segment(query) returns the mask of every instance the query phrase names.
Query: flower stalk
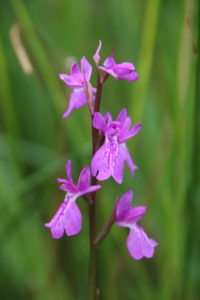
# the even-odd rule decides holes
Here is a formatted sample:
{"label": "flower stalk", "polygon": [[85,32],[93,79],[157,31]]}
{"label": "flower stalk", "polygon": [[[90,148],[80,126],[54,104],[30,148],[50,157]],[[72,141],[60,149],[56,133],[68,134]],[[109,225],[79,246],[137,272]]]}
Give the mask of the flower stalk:
{"label": "flower stalk", "polygon": [[105,238],[108,234],[111,228],[115,221],[116,217],[116,209],[117,201],[116,201],[111,214],[110,216],[104,225],[102,229],[98,234],[95,239],[94,242],[95,245],[99,245]]}
{"label": "flower stalk", "polygon": [[[88,105],[91,117],[92,135],[92,154],[91,165],[92,181],[90,185],[90,169],[88,165],[81,170],[77,185],[73,182],[72,175],[71,161],[69,159],[66,165],[66,170],[67,178],[58,178],[60,189],[66,192],[66,194],[63,202],[54,216],[45,226],[50,228],[53,238],[59,239],[65,234],[68,236],[76,235],[81,231],[82,225],[82,214],[76,202],[78,198],[82,197],[88,202],[89,208],[89,229],[90,251],[89,282],[89,300],[96,300],[100,299],[100,290],[97,286],[97,271],[98,247],[108,234],[113,224],[116,223],[118,227],[128,227],[130,230],[127,241],[127,247],[130,254],[134,259],[149,258],[153,256],[157,242],[148,237],[145,231],[137,223],[146,211],[146,207],[140,206],[136,207],[132,207],[131,203],[133,195],[131,190],[127,191],[119,200],[115,201],[112,212],[102,229],[97,236],[96,229],[97,218],[96,205],[96,191],[102,187],[96,181],[103,181],[113,177],[116,183],[123,184],[124,168],[124,163],[126,162],[131,172],[132,178],[137,167],[133,162],[131,155],[126,145],[126,141],[135,136],[140,131],[142,123],[138,123],[131,127],[131,119],[128,115],[127,109],[122,109],[114,122],[110,112],[106,112],[104,116],[100,113],[101,100],[103,85],[109,76],[113,77],[117,80],[126,80],[130,82],[134,82],[138,79],[138,75],[135,71],[135,67],[131,62],[116,63],[114,57],[114,52],[104,61],[103,66],[99,66],[100,58],[101,40],[99,46],[93,57],[94,62],[96,66],[97,82],[96,88],[91,85],[90,80],[92,73],[92,67],[84,56],[81,60],[81,69],[77,62],[72,63],[71,74],[59,74],[61,80],[63,80],[68,87],[72,89],[68,108],[62,117],[67,119],[73,110],[80,109],[83,105]],[[104,71],[100,77],[99,70]]]}

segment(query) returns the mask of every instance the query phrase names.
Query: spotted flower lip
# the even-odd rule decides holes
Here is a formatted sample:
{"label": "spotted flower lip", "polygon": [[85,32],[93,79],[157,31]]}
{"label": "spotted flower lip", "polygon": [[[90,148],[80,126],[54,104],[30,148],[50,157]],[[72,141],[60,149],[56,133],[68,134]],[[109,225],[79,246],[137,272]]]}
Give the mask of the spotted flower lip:
{"label": "spotted flower lip", "polygon": [[45,224],[45,227],[50,228],[53,238],[58,239],[62,237],[65,231],[67,236],[71,236],[79,233],[82,227],[82,216],[80,211],[76,203],[77,198],[87,194],[96,191],[102,187],[99,185],[90,186],[90,171],[88,166],[84,167],[81,172],[78,181],[77,185],[74,184],[72,178],[72,173],[71,162],[69,159],[66,165],[67,180],[59,177],[57,181],[61,184],[60,189],[66,192],[66,195],[64,201],[60,206],[58,210],[50,222]]}
{"label": "spotted flower lip", "polygon": [[154,248],[158,245],[156,241],[148,237],[143,228],[136,223],[141,219],[143,215],[146,211],[146,207],[142,206],[134,207],[134,209],[131,205],[133,194],[132,190],[129,190],[121,197],[117,204],[116,211],[116,222],[119,227],[128,227],[130,230],[126,243],[128,250],[130,254],[134,259],[139,260],[144,257],[149,258],[153,257],[154,253]]}
{"label": "spotted flower lip", "polygon": [[90,99],[88,99],[88,94],[90,94],[90,89],[91,91],[91,101],[92,103],[95,99],[96,88],[93,88],[91,85],[90,80],[92,72],[92,67],[85,57],[82,57],[81,62],[81,71],[80,69],[77,62],[73,62],[71,69],[71,73],[70,75],[64,74],[59,74],[60,79],[64,81],[66,85],[70,87],[73,90],[70,96],[70,100],[68,109],[67,110],[63,115],[63,119],[69,116],[72,111],[73,110],[81,108],[84,104],[93,105],[90,103]]}
{"label": "spotted flower lip", "polygon": [[135,124],[130,130],[131,124],[131,119],[127,115],[127,110],[123,108],[117,117],[116,121],[112,121],[112,117],[108,111],[103,117],[99,112],[95,112],[93,119],[93,127],[100,130],[104,133],[105,139],[104,143],[94,155],[92,159],[91,166],[92,175],[97,177],[98,180],[102,181],[108,179],[111,175],[117,183],[121,184],[123,181],[124,165],[124,161],[126,161],[133,177],[134,172],[137,168],[133,162],[125,142],[134,136],[140,131],[142,125],[141,123]]}
{"label": "spotted flower lip", "polygon": [[100,53],[102,44],[100,40],[99,43],[99,44],[95,54],[94,53],[93,59],[96,65],[97,65],[99,69],[105,72],[113,77],[118,80],[126,80],[132,82],[137,80],[138,78],[138,74],[139,73],[135,72],[135,66],[130,62],[125,62],[117,64],[115,61],[114,56],[114,52],[111,56],[107,57],[103,64],[103,66],[98,66],[99,65],[100,57]]}

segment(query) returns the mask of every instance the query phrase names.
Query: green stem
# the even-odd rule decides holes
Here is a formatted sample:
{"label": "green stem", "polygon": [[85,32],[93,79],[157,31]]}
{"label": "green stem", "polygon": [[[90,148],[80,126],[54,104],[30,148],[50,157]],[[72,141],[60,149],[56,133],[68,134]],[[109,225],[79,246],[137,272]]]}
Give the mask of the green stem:
{"label": "green stem", "polygon": [[140,80],[134,85],[133,96],[139,100],[137,101],[132,101],[130,108],[130,116],[134,116],[135,119],[141,120],[143,116],[145,105],[145,98],[149,80],[151,73],[151,69],[154,49],[156,38],[157,23],[159,14],[160,0],[148,0],[146,7],[145,19],[142,36],[141,47],[138,65],[137,69],[140,75]]}
{"label": "green stem", "polygon": [[9,152],[11,161],[12,161],[16,178],[20,178],[22,173],[22,169],[18,162],[20,150],[19,144],[16,143],[19,139],[19,131],[17,119],[14,107],[13,101],[13,97],[11,91],[12,89],[10,85],[10,81],[6,57],[2,37],[0,32],[0,74],[1,78],[0,85],[0,96],[1,100],[0,103],[0,107],[1,115],[4,127],[7,134],[6,137],[9,147]]}
{"label": "green stem", "polygon": [[[198,282],[196,279],[196,286],[191,286],[195,280],[194,281],[193,267],[194,261],[199,261],[198,247],[200,240],[195,234],[197,229],[200,216],[199,209],[200,181],[200,159],[199,155],[200,139],[200,120],[199,116],[200,112],[200,84],[199,86],[200,78],[200,41],[198,38],[197,42],[197,51],[196,80],[195,92],[194,113],[193,136],[193,147],[192,151],[191,172],[191,180],[188,188],[187,199],[188,221],[189,228],[187,233],[186,248],[185,254],[184,277],[183,282],[186,283],[182,291],[182,299],[188,299],[192,289],[196,288],[198,291]],[[197,38],[200,34],[200,3],[198,3],[198,19],[197,24],[198,28],[197,33]]]}
{"label": "green stem", "polygon": [[[63,113],[62,105],[63,101],[63,93],[59,85],[57,76],[49,63],[48,58],[47,52],[44,48],[41,42],[35,29],[28,11],[24,1],[20,0],[16,1],[14,0],[10,0],[14,11],[16,15],[23,30],[22,33],[24,34],[26,42],[30,49],[32,55],[35,61],[35,67],[39,72],[44,83],[51,97],[52,102],[60,119],[60,117]],[[78,133],[80,132],[79,127],[77,122],[68,123],[68,126],[66,127],[64,122],[60,121],[67,136],[69,143],[75,147],[77,147],[76,140],[79,140],[83,137]],[[72,128],[74,133],[76,130],[77,139],[74,139],[73,132],[69,129]]]}

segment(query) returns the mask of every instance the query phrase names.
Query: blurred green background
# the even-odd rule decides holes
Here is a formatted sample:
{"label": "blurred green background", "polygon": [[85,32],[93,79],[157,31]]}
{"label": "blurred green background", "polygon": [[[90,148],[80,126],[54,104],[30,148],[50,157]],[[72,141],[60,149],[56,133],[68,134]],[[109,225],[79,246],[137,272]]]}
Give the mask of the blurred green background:
{"label": "blurred green background", "polygon": [[[110,110],[114,118],[124,106],[134,122],[143,121],[142,131],[128,145],[134,161],[139,167],[133,181],[126,166],[124,184],[120,186],[111,179],[102,183],[103,188],[98,195],[98,226],[99,230],[110,214],[115,198],[131,188],[135,191],[133,205],[147,205],[148,211],[141,222],[147,233],[159,243],[152,260],[134,261],[129,255],[125,244],[128,232],[114,225],[110,234],[99,248],[99,260],[98,285],[101,291],[101,299],[142,299],[146,300],[157,299],[200,299],[200,263],[199,259],[200,199],[199,174],[200,170],[199,155],[199,133],[200,65],[197,52],[199,33],[200,15],[198,11],[199,1],[191,0],[180,1],[168,0],[101,0],[26,0],[0,0],[0,209],[0,299],[62,300],[87,299],[89,251],[88,220],[88,205],[80,198],[78,203],[83,215],[83,228],[79,235],[55,240],[51,238],[50,231],[43,226],[53,215],[64,198],[63,192],[59,191],[56,178],[65,176],[65,164],[68,159],[72,160],[73,176],[76,180],[82,166],[91,163],[91,138],[90,117],[87,107],[74,111],[68,119],[62,121],[61,116],[67,109],[70,91],[58,77],[58,73],[68,73],[72,59],[79,61],[84,54],[90,62],[101,38],[103,45],[100,57],[105,58],[116,48],[116,62],[133,61],[139,74],[139,80],[134,83],[119,81],[109,78],[104,87],[102,103],[102,112]],[[95,73],[91,81],[95,84]]]}

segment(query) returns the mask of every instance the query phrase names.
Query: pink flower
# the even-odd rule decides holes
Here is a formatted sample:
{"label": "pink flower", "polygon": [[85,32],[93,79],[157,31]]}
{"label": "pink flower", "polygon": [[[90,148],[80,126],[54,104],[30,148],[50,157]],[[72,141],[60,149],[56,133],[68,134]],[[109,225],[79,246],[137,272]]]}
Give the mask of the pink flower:
{"label": "pink flower", "polygon": [[68,87],[69,86],[73,90],[70,97],[70,101],[69,105],[68,110],[64,113],[63,118],[65,118],[69,116],[73,109],[78,109],[84,105],[87,104],[92,107],[92,103],[95,99],[94,95],[96,91],[96,88],[93,88],[90,83],[90,80],[92,72],[92,67],[89,63],[85,57],[84,56],[81,60],[81,72],[80,70],[77,62],[73,62],[71,69],[71,75],[63,74],[59,74],[60,79],[64,81]]}
{"label": "pink flower", "polygon": [[146,211],[146,207],[140,206],[134,208],[131,206],[131,202],[133,195],[133,191],[129,190],[121,197],[117,205],[116,212],[116,222],[119,227],[126,227],[130,228],[130,230],[127,241],[126,245],[130,254],[134,259],[138,260],[144,257],[148,258],[152,257],[154,253],[154,249],[157,245],[157,242],[152,239],[148,237],[143,228],[136,223],[141,219],[143,215]]}
{"label": "pink flower", "polygon": [[118,80],[127,80],[131,82],[136,81],[138,78],[138,73],[135,72],[135,67],[132,63],[128,62],[117,64],[112,56],[110,56],[104,61],[103,66],[99,66],[99,69],[107,73],[113,77]]}
{"label": "pink flower", "polygon": [[[131,82],[136,81],[138,78],[138,73],[135,72],[135,67],[132,63],[128,62],[124,62],[119,64],[116,63],[114,59],[114,54],[110,55],[112,56],[106,57],[108,58],[104,61],[103,66],[99,66],[98,68],[103,71],[115,78],[115,79],[120,80],[127,80]],[[96,52],[93,57],[93,60],[98,67],[100,59],[101,41],[99,41],[99,45]]]}
{"label": "pink flower", "polygon": [[71,161],[69,160],[66,165],[66,171],[68,179],[58,178],[58,182],[61,183],[60,189],[67,192],[64,201],[60,206],[58,210],[55,215],[50,222],[45,224],[46,227],[50,228],[53,238],[58,239],[62,237],[65,231],[68,236],[74,235],[80,232],[82,225],[82,216],[80,211],[76,203],[76,199],[82,196],[95,191],[102,187],[99,185],[90,186],[90,171],[88,166],[84,167],[81,172],[78,181],[77,185],[74,184],[72,178]]}
{"label": "pink flower", "polygon": [[127,110],[123,109],[119,114],[116,121],[112,121],[112,118],[109,112],[106,113],[104,117],[98,112],[95,113],[93,119],[93,127],[102,131],[103,131],[105,138],[104,144],[100,148],[95,154],[92,159],[91,166],[91,171],[93,176],[97,176],[97,180],[105,180],[112,176],[117,183],[121,184],[123,180],[124,166],[124,161],[126,161],[133,177],[134,172],[137,168],[134,164],[128,150],[125,142],[137,134],[141,128],[142,124],[141,123],[135,124],[130,130],[131,123],[131,119],[127,115]]}

